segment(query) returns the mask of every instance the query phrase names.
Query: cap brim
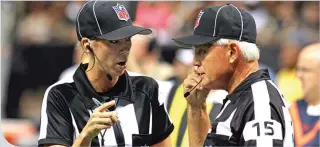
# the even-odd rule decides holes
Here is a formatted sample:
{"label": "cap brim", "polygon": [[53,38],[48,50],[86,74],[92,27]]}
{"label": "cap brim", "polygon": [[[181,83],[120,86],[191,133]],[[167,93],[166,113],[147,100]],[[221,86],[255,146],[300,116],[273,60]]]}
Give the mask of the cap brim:
{"label": "cap brim", "polygon": [[172,39],[175,44],[181,47],[188,48],[192,48],[194,46],[200,45],[215,41],[219,39],[218,37],[208,36],[201,35],[197,35],[193,34],[195,35],[191,35],[183,37]]}
{"label": "cap brim", "polygon": [[102,35],[97,37],[98,39],[111,40],[119,40],[134,36],[134,35],[139,34],[143,35],[147,35],[152,33],[153,32],[149,29],[144,28],[131,25],[127,26],[126,26],[113,31]]}

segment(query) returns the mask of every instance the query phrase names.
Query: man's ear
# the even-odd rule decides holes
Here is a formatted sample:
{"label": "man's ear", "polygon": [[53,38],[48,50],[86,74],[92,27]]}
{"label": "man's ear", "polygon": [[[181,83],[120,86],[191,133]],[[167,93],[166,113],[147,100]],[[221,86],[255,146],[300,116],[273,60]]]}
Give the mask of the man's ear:
{"label": "man's ear", "polygon": [[239,59],[240,55],[240,46],[239,48],[238,44],[234,43],[232,43],[228,45],[229,53],[229,63],[232,64],[236,63]]}

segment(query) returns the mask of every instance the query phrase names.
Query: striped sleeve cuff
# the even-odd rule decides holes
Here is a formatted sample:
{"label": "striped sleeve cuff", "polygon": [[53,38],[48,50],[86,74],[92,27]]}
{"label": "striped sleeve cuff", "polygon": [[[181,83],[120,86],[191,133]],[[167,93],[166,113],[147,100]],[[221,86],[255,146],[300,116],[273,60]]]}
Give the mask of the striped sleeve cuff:
{"label": "striped sleeve cuff", "polygon": [[174,125],[172,123],[163,133],[158,136],[154,136],[152,140],[152,143],[151,144],[153,145],[160,142],[164,140],[172,133],[174,129]]}
{"label": "striped sleeve cuff", "polygon": [[42,147],[46,145],[59,145],[72,146],[73,142],[72,141],[64,140],[66,139],[54,138],[46,138],[44,139],[40,139],[38,142],[38,147]]}

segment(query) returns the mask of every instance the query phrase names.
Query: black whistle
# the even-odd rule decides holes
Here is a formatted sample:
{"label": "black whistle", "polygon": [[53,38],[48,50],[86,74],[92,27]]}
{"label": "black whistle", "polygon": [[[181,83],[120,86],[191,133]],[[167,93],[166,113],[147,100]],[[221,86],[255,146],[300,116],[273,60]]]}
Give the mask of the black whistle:
{"label": "black whistle", "polygon": [[201,83],[202,79],[192,88],[192,89],[184,94],[184,96],[185,98],[189,96],[192,91],[193,90]]}
{"label": "black whistle", "polygon": [[190,94],[190,92],[186,92],[184,95],[185,98],[189,96]]}

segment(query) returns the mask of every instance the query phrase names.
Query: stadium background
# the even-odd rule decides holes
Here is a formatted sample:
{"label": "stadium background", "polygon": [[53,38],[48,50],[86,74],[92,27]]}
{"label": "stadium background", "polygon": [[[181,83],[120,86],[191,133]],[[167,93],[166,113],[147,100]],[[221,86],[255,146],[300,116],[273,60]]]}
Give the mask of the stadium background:
{"label": "stadium background", "polygon": [[[45,89],[50,85],[57,81],[64,70],[79,62],[80,56],[74,48],[76,42],[75,23],[77,12],[85,1],[60,2],[56,1],[19,2],[15,1],[1,1],[1,114],[1,126],[6,139],[11,143],[22,146],[27,145],[34,146],[37,142],[39,128],[41,104]],[[267,68],[273,73],[272,78],[281,90],[289,103],[302,97],[302,93],[299,81],[295,76],[295,66],[298,53],[305,46],[311,43],[319,41],[319,2],[289,2],[245,1],[247,2],[231,2],[236,6],[247,10],[253,15],[256,21],[258,32],[257,43],[261,52],[260,65]],[[211,2],[123,2],[130,14],[136,25],[152,28],[154,33],[146,37],[137,36],[132,39],[133,43],[129,63],[129,70],[150,76],[156,79],[176,83],[180,83],[192,66],[193,53],[188,50],[176,47],[172,43],[171,38],[192,33],[194,21],[200,9],[209,5],[219,5],[227,2]]]}

